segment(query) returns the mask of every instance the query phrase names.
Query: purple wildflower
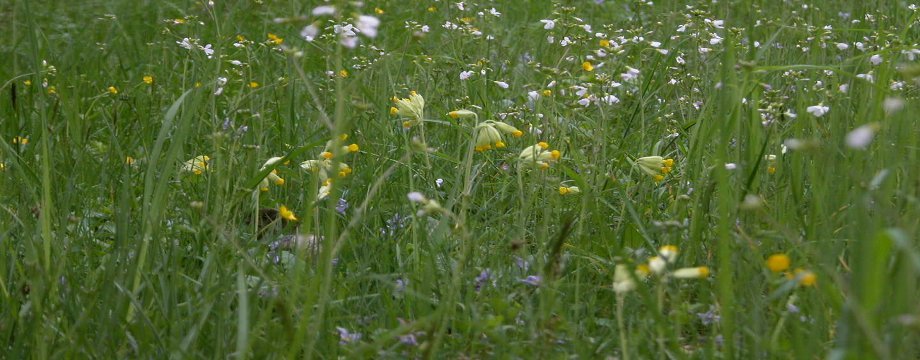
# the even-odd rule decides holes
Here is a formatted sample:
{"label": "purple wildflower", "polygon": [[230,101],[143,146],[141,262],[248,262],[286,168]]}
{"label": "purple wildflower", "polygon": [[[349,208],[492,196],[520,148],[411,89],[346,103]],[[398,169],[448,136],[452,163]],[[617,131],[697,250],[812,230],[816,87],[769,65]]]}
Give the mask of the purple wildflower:
{"label": "purple wildflower", "polygon": [[537,287],[541,285],[542,283],[542,277],[541,277],[537,275],[531,275],[524,278],[526,279],[521,279],[520,281],[526,284]]}
{"label": "purple wildflower", "polygon": [[360,341],[362,334],[360,333],[350,333],[347,329],[340,327],[336,327],[336,329],[339,333],[340,339],[340,345],[344,345]]}

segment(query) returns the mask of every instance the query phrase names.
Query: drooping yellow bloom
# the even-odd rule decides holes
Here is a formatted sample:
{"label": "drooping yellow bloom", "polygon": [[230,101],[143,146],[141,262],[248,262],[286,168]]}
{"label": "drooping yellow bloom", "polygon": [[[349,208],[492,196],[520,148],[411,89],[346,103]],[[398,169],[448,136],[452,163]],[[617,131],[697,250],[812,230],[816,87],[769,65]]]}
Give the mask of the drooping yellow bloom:
{"label": "drooping yellow bloom", "polygon": [[662,256],[668,263],[672,263],[676,262],[677,256],[679,251],[677,246],[673,245],[665,245],[660,247],[659,252],[660,256]]}
{"label": "drooping yellow bloom", "polygon": [[787,273],[787,277],[791,279],[798,280],[800,286],[812,287],[816,285],[817,281],[817,275],[812,271],[800,268],[798,268],[791,274]]}
{"label": "drooping yellow bloom", "polygon": [[506,147],[499,131],[489,122],[484,122],[476,126],[475,130],[476,132],[476,139],[474,147],[475,150],[480,152],[492,149],[493,148],[501,148]]}
{"label": "drooping yellow bloom", "polygon": [[652,177],[657,182],[663,180],[665,175],[671,172],[674,164],[674,160],[670,158],[666,159],[660,156],[648,156],[639,158],[635,161],[635,165],[641,170]]}
{"label": "drooping yellow bloom", "polygon": [[562,185],[564,186],[560,186],[558,190],[560,195],[575,195],[580,193],[580,189],[576,186],[568,186]]}
{"label": "drooping yellow bloom", "polygon": [[452,119],[467,118],[471,118],[476,117],[476,113],[472,111],[464,109],[459,109],[461,110],[455,110],[448,113],[448,116],[452,118]]}
{"label": "drooping yellow bloom", "polygon": [[280,45],[283,43],[284,39],[272,33],[268,33],[267,36],[269,40],[269,42],[275,45]]}
{"label": "drooping yellow bloom", "polygon": [[785,254],[780,253],[778,254],[773,254],[767,258],[766,265],[769,270],[774,273],[779,273],[788,270],[791,262],[789,257]]}
{"label": "drooping yellow bloom", "polygon": [[614,290],[617,294],[621,294],[626,293],[635,289],[637,284],[629,273],[627,266],[623,264],[617,264],[615,268],[614,275],[614,279],[613,286]]}
{"label": "drooping yellow bloom", "polygon": [[200,175],[209,169],[208,161],[211,159],[206,155],[200,155],[195,157],[184,162],[181,169],[186,172],[190,172],[196,175]]}
{"label": "drooping yellow bloom", "polygon": [[539,142],[539,143],[528,147],[523,150],[519,156],[519,160],[521,163],[535,166],[540,169],[548,169],[551,163],[557,161],[561,156],[561,152],[557,150],[549,150],[549,144],[545,142]]}
{"label": "drooping yellow bloom", "polygon": [[[259,187],[260,190],[264,192],[269,190],[269,182],[271,182],[278,186],[281,186],[285,184],[285,180],[278,175],[278,169],[274,169],[266,175],[266,177],[261,180]],[[259,171],[263,171],[279,162],[283,157],[272,157],[265,162]]]}
{"label": "drooping yellow bloom", "polygon": [[707,278],[710,274],[710,269],[706,266],[701,266],[699,267],[683,268],[675,270],[671,275],[676,278],[689,279]]}
{"label": "drooping yellow bloom", "polygon": [[404,117],[409,118],[407,121],[410,125],[404,127],[409,127],[420,124],[424,117],[424,111],[425,101],[423,97],[414,91],[412,91],[408,98],[401,99],[397,99],[395,105],[397,114]]}
{"label": "drooping yellow bloom", "polygon": [[298,221],[298,219],[292,211],[282,204],[279,208],[279,215],[284,219],[291,221]]}

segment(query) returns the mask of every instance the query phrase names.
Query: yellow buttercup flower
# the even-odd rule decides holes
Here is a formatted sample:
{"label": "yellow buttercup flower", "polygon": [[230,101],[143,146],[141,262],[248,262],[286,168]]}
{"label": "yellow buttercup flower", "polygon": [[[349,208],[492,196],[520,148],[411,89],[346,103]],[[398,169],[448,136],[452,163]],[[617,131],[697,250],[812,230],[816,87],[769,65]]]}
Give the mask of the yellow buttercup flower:
{"label": "yellow buttercup flower", "polygon": [[268,38],[270,43],[276,45],[280,45],[283,43],[284,39],[272,33],[268,33],[267,36]]}
{"label": "yellow buttercup flower", "polygon": [[112,95],[117,95],[118,93],[118,89],[114,86],[109,86],[107,89],[108,93]]}
{"label": "yellow buttercup flower", "polygon": [[149,85],[153,84],[154,80],[154,77],[150,75],[144,75],[142,79],[145,84]]}
{"label": "yellow buttercup flower", "polygon": [[766,265],[769,270],[774,273],[779,273],[788,270],[791,262],[789,257],[785,254],[780,253],[778,254],[773,254],[767,258]]}
{"label": "yellow buttercup flower", "polygon": [[582,63],[582,68],[584,71],[591,72],[594,70],[594,67],[591,62],[587,61],[586,61]]}
{"label": "yellow buttercup flower", "polygon": [[282,204],[279,208],[279,215],[284,219],[291,221],[298,221],[298,219],[292,211]]}

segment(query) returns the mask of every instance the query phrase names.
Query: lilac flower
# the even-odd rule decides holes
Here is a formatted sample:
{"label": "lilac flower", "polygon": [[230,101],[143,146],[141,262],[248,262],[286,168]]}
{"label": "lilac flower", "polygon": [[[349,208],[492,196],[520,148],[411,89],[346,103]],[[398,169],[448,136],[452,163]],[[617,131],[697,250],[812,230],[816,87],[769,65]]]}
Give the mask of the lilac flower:
{"label": "lilac flower", "polygon": [[344,215],[348,208],[349,208],[349,204],[346,199],[342,198],[340,198],[335,209],[337,213]]}
{"label": "lilac flower", "polygon": [[399,336],[399,339],[400,343],[411,346],[417,346],[418,344],[416,337],[414,334],[410,333],[411,334],[403,335]]}
{"label": "lilac flower", "polygon": [[336,329],[339,333],[340,339],[340,345],[344,345],[360,341],[362,334],[360,333],[350,333],[347,329],[340,327],[336,327]]}
{"label": "lilac flower", "polygon": [[542,277],[541,277],[537,275],[531,275],[524,278],[526,279],[521,279],[520,281],[526,284],[537,287],[541,285],[542,283]]}
{"label": "lilac flower", "polygon": [[490,279],[491,275],[490,271],[489,269],[485,269],[476,277],[475,282],[475,291],[480,291],[483,284],[484,284]]}

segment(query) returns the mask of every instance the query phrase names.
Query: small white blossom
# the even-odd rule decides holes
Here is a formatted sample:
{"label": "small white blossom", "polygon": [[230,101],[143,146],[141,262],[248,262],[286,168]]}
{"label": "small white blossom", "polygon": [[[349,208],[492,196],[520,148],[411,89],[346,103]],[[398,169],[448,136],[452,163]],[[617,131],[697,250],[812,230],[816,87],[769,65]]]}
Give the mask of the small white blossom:
{"label": "small white blossom", "polygon": [[459,75],[459,79],[462,80],[466,80],[470,78],[475,73],[472,71],[462,71]]}
{"label": "small white blossom", "polygon": [[846,135],[846,144],[849,148],[861,150],[865,150],[870,145],[874,138],[875,133],[877,129],[877,124],[866,124],[853,130]]}
{"label": "small white blossom", "polygon": [[317,16],[330,15],[334,15],[336,10],[334,6],[328,5],[323,5],[317,7],[312,10],[312,15]]}
{"label": "small white blossom", "polygon": [[880,55],[876,54],[874,55],[872,55],[869,60],[872,65],[879,65],[882,63],[883,59]]}
{"label": "small white blossom", "polygon": [[548,19],[539,20],[544,24],[543,28],[547,30],[550,30],[554,28],[555,26],[555,21],[553,20]]}
{"label": "small white blossom", "polygon": [[828,113],[829,111],[829,107],[819,104],[820,105],[815,105],[807,107],[806,111],[816,117],[821,117]]}

